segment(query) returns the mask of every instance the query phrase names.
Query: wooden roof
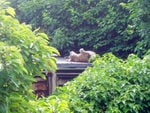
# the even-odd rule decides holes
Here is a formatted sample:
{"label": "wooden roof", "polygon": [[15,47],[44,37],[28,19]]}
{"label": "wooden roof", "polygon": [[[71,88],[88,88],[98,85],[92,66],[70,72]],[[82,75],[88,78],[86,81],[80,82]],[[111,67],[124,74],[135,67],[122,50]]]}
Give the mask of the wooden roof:
{"label": "wooden roof", "polygon": [[74,62],[66,61],[68,60],[62,57],[58,57],[57,59],[58,59],[57,63],[58,69],[63,68],[85,68],[89,66],[92,66],[92,63],[82,62]]}

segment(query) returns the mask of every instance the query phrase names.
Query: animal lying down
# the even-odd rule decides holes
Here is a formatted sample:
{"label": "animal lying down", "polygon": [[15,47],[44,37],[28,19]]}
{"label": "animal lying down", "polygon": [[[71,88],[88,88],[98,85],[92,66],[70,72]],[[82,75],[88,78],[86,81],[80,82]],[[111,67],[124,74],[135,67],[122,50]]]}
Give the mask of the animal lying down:
{"label": "animal lying down", "polygon": [[85,51],[82,47],[79,51],[79,53],[77,53],[73,51],[71,51],[69,57],[68,56],[68,61],[73,62],[88,62],[91,57],[96,56],[96,53],[92,51]]}

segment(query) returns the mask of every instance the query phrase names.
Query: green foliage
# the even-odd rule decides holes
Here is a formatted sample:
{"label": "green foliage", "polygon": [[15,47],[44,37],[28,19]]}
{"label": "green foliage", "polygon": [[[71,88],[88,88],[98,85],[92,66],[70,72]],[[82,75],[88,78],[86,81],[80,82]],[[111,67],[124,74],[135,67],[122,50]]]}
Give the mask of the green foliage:
{"label": "green foliage", "polygon": [[[59,112],[60,108],[59,106],[63,105],[63,109],[67,109],[65,113],[70,113],[71,111],[77,113],[133,113],[149,113],[150,111],[150,84],[150,62],[150,55],[145,56],[143,59],[138,58],[137,56],[132,54],[128,56],[127,60],[122,60],[109,53],[110,54],[106,54],[103,56],[98,58],[94,63],[93,67],[90,67],[79,76],[72,81],[68,83],[63,87],[62,88],[58,88],[57,91],[54,96],[50,96],[49,98],[45,99],[45,105],[48,106],[53,106],[49,108],[51,108],[53,112]],[[50,105],[46,104],[50,103]]]}
{"label": "green foliage", "polygon": [[34,112],[34,106],[30,105],[29,100],[34,99],[32,92],[32,83],[34,79],[33,79],[35,75],[41,75],[42,77],[42,71],[45,70],[46,72],[50,71],[54,71],[57,67],[55,63],[56,59],[52,57],[52,54],[59,54],[57,50],[55,48],[48,46],[48,38],[46,34],[42,33],[41,34],[38,30],[32,31],[30,26],[24,24],[20,24],[18,20],[14,18],[15,14],[15,12],[13,8],[9,7],[5,1],[6,0],[1,0],[0,3],[0,112],[3,113],[28,113],[32,111]]}
{"label": "green foliage", "polygon": [[[24,94],[27,90],[29,87],[29,80],[27,80],[32,78],[28,77],[27,70],[25,69],[24,65],[24,61],[20,52],[19,48],[15,47],[16,46],[11,46],[5,45],[5,44],[1,42],[0,45],[0,101],[0,111],[3,113],[7,112],[7,113],[11,111],[9,105],[10,107],[11,101],[18,98],[19,100],[19,96]],[[19,106],[19,102],[16,106],[17,107]],[[15,105],[15,102],[12,104]],[[14,95],[16,96],[11,96]],[[25,77],[26,75],[27,77]],[[26,96],[28,96],[27,94]],[[19,108],[18,110],[20,110]]]}
{"label": "green foliage", "polygon": [[82,113],[116,113],[114,112],[121,113],[127,112],[134,113],[150,113],[150,75],[150,61],[149,50],[146,55],[142,60],[135,55],[130,55],[125,61],[117,58],[111,54],[106,54],[95,61],[93,67],[89,68],[78,77],[71,82],[66,84],[63,88],[58,88],[56,93],[50,97],[37,100],[32,96],[31,84],[35,75],[37,74],[42,76],[42,70],[49,71],[54,71],[56,68],[55,60],[52,56],[53,53],[59,53],[56,49],[48,46],[48,37],[43,33],[38,32],[40,31],[46,31],[51,36],[53,36],[51,44],[55,46],[64,53],[72,49],[76,50],[82,47],[95,50],[99,53],[110,51],[120,56],[126,56],[130,53],[135,51],[138,55],[142,56],[149,48],[149,4],[149,0],[128,0],[130,1],[122,0],[42,0],[9,0],[16,9],[19,19],[23,22],[33,24],[34,28],[41,27],[33,32],[31,30],[31,26],[24,24],[20,24],[19,21],[14,18],[15,14],[14,9],[10,8],[4,0],[0,0],[0,5],[0,112],[5,113],[60,113],[69,113],[73,112]]}
{"label": "green foliage", "polygon": [[36,108],[36,111],[34,112],[39,113],[74,113],[70,110],[69,105],[69,101],[66,99],[68,99],[68,95],[63,94],[63,95],[56,96],[54,95],[47,98],[43,98],[35,101],[30,101],[30,104]]}
{"label": "green foliage", "polygon": [[137,31],[141,37],[140,36],[140,40],[139,40],[135,49],[135,52],[140,56],[141,56],[147,52],[147,49],[150,49],[150,14],[149,10],[150,8],[150,4],[149,0],[131,0],[127,3],[126,4],[122,3],[123,7],[125,7],[125,8],[130,10],[130,17],[132,21],[132,24],[131,25],[133,29],[137,29]]}
{"label": "green foliage", "polygon": [[69,50],[70,46],[71,44],[72,46],[73,42],[69,40],[68,39],[65,35],[63,31],[60,29],[56,29],[54,35],[53,39],[52,37],[52,43],[50,44],[58,48],[62,55],[64,55],[66,51],[67,52],[69,53],[70,48]]}
{"label": "green foliage", "polygon": [[25,1],[21,3],[16,6],[18,14],[18,16],[21,20],[31,24],[35,27],[39,27],[53,37],[50,44],[56,47],[60,50],[62,54],[68,53],[68,51],[73,50],[77,50],[82,47],[86,49],[96,50],[99,53],[104,53],[110,51],[116,54],[116,55],[125,57],[130,53],[134,52],[135,47],[137,42],[140,38],[136,28],[130,26],[132,23],[132,19],[129,17],[130,15],[129,9],[126,9],[121,6],[120,3],[128,2],[125,0],[113,0],[115,1],[109,0],[83,0],[79,1],[71,0],[50,0],[46,1],[32,0],[28,0],[30,1]]}

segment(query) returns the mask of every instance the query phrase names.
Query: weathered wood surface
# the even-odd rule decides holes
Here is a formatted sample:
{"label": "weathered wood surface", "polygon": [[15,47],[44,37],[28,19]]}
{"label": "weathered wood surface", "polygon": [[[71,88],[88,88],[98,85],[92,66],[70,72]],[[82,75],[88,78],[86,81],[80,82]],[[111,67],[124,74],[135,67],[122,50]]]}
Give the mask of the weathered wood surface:
{"label": "weathered wood surface", "polygon": [[58,69],[65,68],[86,68],[88,66],[92,66],[92,63],[80,62],[73,62],[67,61],[67,59],[60,57],[56,58],[58,59],[57,63]]}
{"label": "weathered wood surface", "polygon": [[[76,77],[85,70],[88,66],[92,66],[92,63],[78,62],[70,62],[68,61],[64,58],[58,57],[57,63],[58,69],[54,72],[53,73],[49,72],[46,76],[46,80],[44,80],[38,77],[36,77],[37,81],[36,84],[34,81],[33,86],[33,88],[35,92],[36,93],[38,94],[36,95],[42,96],[40,95],[46,96],[53,93],[55,90],[57,86],[62,86],[67,82],[71,80]],[[39,95],[38,93],[39,91]]]}

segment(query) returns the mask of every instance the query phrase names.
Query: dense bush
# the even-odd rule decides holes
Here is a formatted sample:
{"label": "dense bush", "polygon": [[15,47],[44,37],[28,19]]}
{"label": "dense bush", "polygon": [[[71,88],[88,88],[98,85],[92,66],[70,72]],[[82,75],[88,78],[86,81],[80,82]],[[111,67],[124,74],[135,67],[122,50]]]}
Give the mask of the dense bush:
{"label": "dense bush", "polygon": [[14,9],[8,6],[7,2],[4,1],[6,0],[1,0],[0,3],[0,112],[3,113],[28,113],[32,108],[32,104],[31,107],[29,102],[32,98],[34,100],[35,98],[32,93],[32,84],[35,75],[41,75],[42,77],[42,70],[49,71],[53,71],[56,69],[55,58],[52,57],[52,54],[57,53],[58,55],[58,51],[55,48],[48,46],[48,37],[43,33],[38,32],[38,30],[32,32],[31,28],[32,27],[24,24],[20,24],[18,20],[14,18],[15,14]]}
{"label": "dense bush", "polygon": [[143,1],[139,0],[135,1],[136,0],[130,0],[129,2],[125,4],[123,2],[122,6],[130,10],[130,17],[132,21],[132,24],[129,25],[133,28],[131,29],[137,29],[137,33],[138,32],[140,36],[140,40],[139,40],[135,49],[135,52],[140,56],[142,56],[145,52],[146,54],[147,49],[150,49],[150,14],[149,10],[150,8],[150,4],[149,0],[141,0]]}
{"label": "dense bush", "polygon": [[137,1],[133,0],[73,0],[50,0],[46,1],[42,0],[31,0],[19,2],[19,0],[14,0],[10,2],[12,2],[18,13],[18,17],[21,21],[26,22],[32,24],[35,28],[38,27],[47,32],[52,38],[51,44],[58,48],[62,54],[64,54],[71,50],[77,50],[81,47],[84,47],[86,49],[91,49],[96,51],[99,53],[112,52],[119,56],[126,57],[130,53],[134,52],[139,54],[138,55],[142,56],[150,46],[149,35],[149,24],[150,26],[149,17],[149,1],[147,0],[142,1],[138,0]]}
{"label": "dense bush", "polygon": [[[59,112],[59,111],[63,112],[62,108],[66,110],[65,113],[70,113],[71,111],[77,113],[133,113],[149,113],[150,111],[150,76],[150,55],[145,56],[143,59],[138,58],[137,56],[132,54],[128,56],[127,60],[123,60],[119,59],[113,55],[111,54],[105,54],[104,56],[97,59],[94,63],[93,67],[90,67],[79,76],[75,79],[69,83],[68,83],[62,88],[58,88],[56,93],[45,100],[45,106],[50,106],[49,107],[49,110],[53,110],[50,112]],[[35,104],[40,108],[39,106],[41,102],[37,103]],[[41,110],[48,110],[48,107],[44,107],[46,108]]]}

